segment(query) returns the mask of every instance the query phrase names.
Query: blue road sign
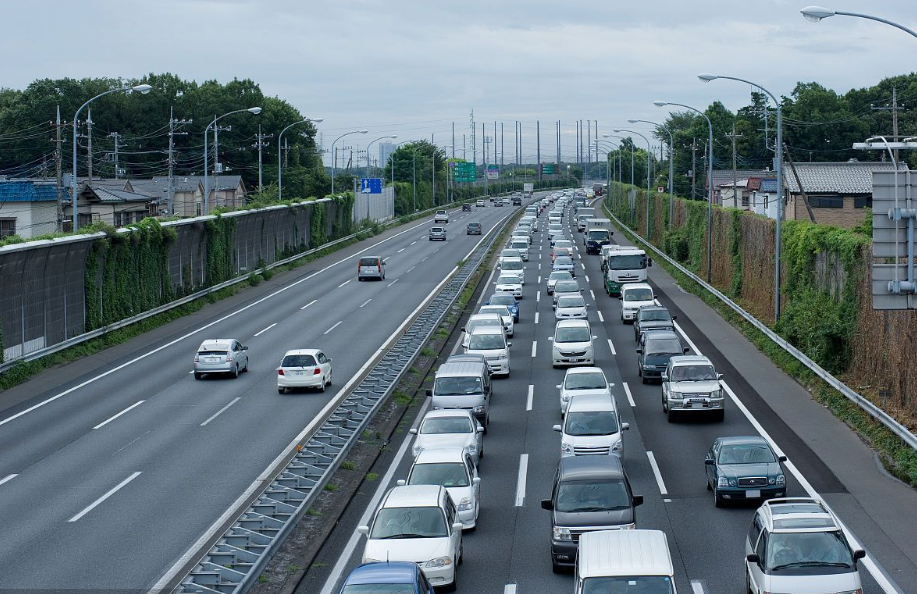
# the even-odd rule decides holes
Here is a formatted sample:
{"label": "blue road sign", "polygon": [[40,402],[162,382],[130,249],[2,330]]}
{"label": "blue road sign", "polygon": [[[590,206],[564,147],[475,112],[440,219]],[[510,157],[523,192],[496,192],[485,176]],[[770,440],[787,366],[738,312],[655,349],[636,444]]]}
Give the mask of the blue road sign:
{"label": "blue road sign", "polygon": [[361,194],[381,194],[383,183],[381,178],[361,178]]}

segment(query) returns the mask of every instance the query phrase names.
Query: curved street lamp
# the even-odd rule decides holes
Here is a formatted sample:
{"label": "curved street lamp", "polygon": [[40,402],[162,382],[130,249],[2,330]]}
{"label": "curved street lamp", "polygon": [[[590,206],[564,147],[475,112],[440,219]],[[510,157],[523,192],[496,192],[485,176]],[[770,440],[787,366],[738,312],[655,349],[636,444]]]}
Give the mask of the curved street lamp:
{"label": "curved street lamp", "polygon": [[350,135],[355,134],[367,134],[369,130],[361,129],[343,134],[334,140],[331,147],[332,159],[332,175],[331,194],[334,194],[335,173],[336,165],[336,160],[334,150],[334,146],[338,140]]}
{"label": "curved street lamp", "polygon": [[674,218],[674,196],[673,189],[674,167],[674,138],[673,134],[669,128],[663,124],[645,120],[637,119],[629,119],[628,122],[632,124],[637,123],[647,123],[661,128],[667,132],[670,138],[669,151],[669,165],[668,188],[668,192],[670,196],[669,215],[669,228],[671,229]]}
{"label": "curved street lamp", "polygon": [[386,135],[373,140],[368,143],[366,148],[367,162],[367,177],[369,174],[369,149],[372,144],[380,140],[387,139],[397,139],[397,135]]}
{"label": "curved street lamp", "polygon": [[838,15],[843,16],[851,16],[880,22],[897,28],[908,33],[917,38],[917,33],[909,28],[892,21],[878,17],[859,13],[839,11],[817,6],[809,6],[804,8],[800,11],[806,20],[813,22],[818,22],[826,18]]}
{"label": "curved street lamp", "polygon": [[625,132],[638,135],[647,143],[647,182],[646,205],[646,210],[645,233],[647,240],[649,240],[649,209],[651,194],[650,161],[652,148],[651,150],[650,142],[647,137],[640,133],[632,130],[624,129],[613,129],[614,132],[618,133]]}
{"label": "curved street lamp", "polygon": [[[148,93],[153,87],[148,84],[140,84],[140,85],[120,87],[103,92],[93,97],[82,104],[76,112],[73,120],[74,124],[74,128],[72,148],[72,162],[73,164],[71,186],[72,220],[71,228],[74,232],[78,230],[79,225],[78,212],[77,179],[77,123],[80,112],[89,104],[99,98],[109,94],[121,92],[127,93],[138,92],[142,94]],[[91,184],[91,178],[87,182]]]}
{"label": "curved street lamp", "polygon": [[653,102],[657,107],[670,106],[682,107],[700,114],[708,122],[709,136],[708,143],[709,147],[708,170],[708,175],[707,179],[708,191],[707,236],[707,267],[706,280],[708,284],[711,282],[712,254],[712,216],[713,194],[713,129],[711,120],[704,112],[698,109],[684,104],[662,101],[657,100]]}
{"label": "curved street lamp", "polygon": [[309,122],[318,123],[322,122],[324,118],[305,118],[284,127],[278,135],[278,142],[277,140],[278,148],[278,201],[282,200],[282,157],[281,142],[282,136],[286,131],[292,127],[300,124]]}
{"label": "curved street lamp", "polygon": [[210,128],[216,124],[221,119],[230,115],[245,112],[255,115],[261,114],[262,107],[250,107],[252,108],[234,110],[226,113],[218,117],[214,117],[213,121],[208,124],[205,129],[204,150],[204,185],[203,206],[202,213],[205,215],[209,213],[209,158],[208,135]]}

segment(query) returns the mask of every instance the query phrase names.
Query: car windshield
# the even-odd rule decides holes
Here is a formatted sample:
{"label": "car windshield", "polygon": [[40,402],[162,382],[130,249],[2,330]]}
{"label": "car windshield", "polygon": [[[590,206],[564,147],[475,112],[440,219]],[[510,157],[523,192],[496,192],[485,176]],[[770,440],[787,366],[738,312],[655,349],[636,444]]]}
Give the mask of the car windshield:
{"label": "car windshield", "polygon": [[550,274],[549,279],[550,280],[558,281],[563,280],[572,280],[572,276],[570,275],[569,271],[555,271]]}
{"label": "car windshield", "polygon": [[481,307],[480,313],[486,313],[499,315],[502,317],[507,317],[511,315],[507,307],[503,305],[490,305]]}
{"label": "car windshield", "polygon": [[623,270],[646,269],[646,256],[639,254],[631,254],[629,255],[611,255],[608,259],[608,267],[613,270]]}
{"label": "car windshield", "polygon": [[482,381],[480,377],[466,376],[461,377],[440,377],[435,379],[434,388],[434,393],[438,396],[471,395],[483,393],[482,385]]}
{"label": "car windshield", "polygon": [[528,246],[527,242],[524,240],[514,240],[512,243],[513,247],[519,249],[523,249],[527,250]]}
{"label": "car windshield", "polygon": [[617,416],[615,412],[611,411],[594,411],[572,412],[566,414],[564,433],[571,436],[603,436],[612,435],[619,432]]}
{"label": "car windshield", "polygon": [[555,343],[587,342],[591,340],[589,329],[584,327],[562,327],[556,329],[554,340]]}
{"label": "car windshield", "polygon": [[648,339],[644,348],[644,352],[647,354],[682,354],[682,346],[677,338],[664,338],[660,339]]}
{"label": "car windshield", "polygon": [[671,321],[671,316],[667,310],[657,309],[651,309],[647,310],[639,310],[638,317],[639,321]]}
{"label": "car windshield", "polygon": [[415,464],[412,469],[408,479],[407,484],[414,485],[440,485],[444,487],[465,487],[469,486],[469,481],[465,465],[461,462]]}
{"label": "car windshield", "polygon": [[370,257],[365,257],[360,259],[359,264],[361,266],[377,266],[379,262],[378,258]]}
{"label": "car windshield", "polygon": [[579,290],[579,286],[576,281],[562,282],[557,282],[555,287],[555,291],[559,293],[566,292],[575,292]]}
{"label": "car windshield", "polygon": [[361,584],[345,585],[341,591],[341,594],[415,594],[415,590],[413,582],[408,584],[392,584],[388,583],[380,584]]}
{"label": "car windshield", "polygon": [[559,256],[555,259],[554,266],[573,266],[573,260],[568,256]]}
{"label": "car windshield", "polygon": [[505,344],[503,336],[500,334],[480,334],[476,335],[472,335],[469,341],[469,350],[492,350],[505,348]]}
{"label": "car windshield", "polygon": [[670,380],[675,381],[706,381],[718,379],[713,366],[709,365],[679,365],[672,368]]}
{"label": "car windshield", "polygon": [[519,284],[519,277],[514,275],[501,275],[496,282],[499,284]]}
{"label": "car windshield", "polygon": [[281,366],[285,368],[300,367],[309,367],[317,365],[313,355],[303,354],[299,354],[297,355],[286,355],[283,359]]}
{"label": "car windshield", "polygon": [[465,331],[470,335],[474,329],[481,326],[502,326],[502,320],[496,318],[482,317],[483,318],[469,319],[465,327]]}
{"label": "car windshield", "polygon": [[470,419],[465,417],[441,417],[437,418],[428,418],[422,422],[419,433],[427,435],[448,434],[473,433],[473,428]]}
{"label": "car windshield", "polygon": [[491,297],[489,301],[490,305],[504,305],[509,306],[516,305],[515,297],[511,295],[496,295]]}
{"label": "car windshield", "polygon": [[604,389],[608,386],[606,380],[603,374],[598,372],[590,372],[586,373],[577,373],[567,374],[564,385],[567,390],[582,389]]}
{"label": "car windshield", "polygon": [[555,242],[555,249],[560,248],[572,248],[572,241],[568,240],[559,240]]}
{"label": "car windshield", "polygon": [[718,461],[721,464],[752,464],[771,463],[776,462],[775,455],[767,444],[758,443],[756,444],[746,444],[724,445],[719,452]]}
{"label": "car windshield", "polygon": [[374,521],[370,537],[374,539],[430,538],[436,538],[448,536],[443,513],[439,507],[414,507],[412,508],[384,508],[380,509]]}
{"label": "car windshield", "polygon": [[554,507],[556,511],[569,513],[603,511],[630,508],[630,499],[624,480],[608,480],[606,481],[563,481],[559,483]]}
{"label": "car windshield", "polygon": [[581,594],[670,594],[674,592],[671,578],[666,576],[637,576],[633,577],[592,577],[584,579]]}
{"label": "car windshield", "polygon": [[634,288],[636,289],[625,290],[624,301],[628,302],[637,301],[649,301],[653,300],[653,294],[652,289],[646,288]]}
{"label": "car windshield", "polygon": [[767,546],[765,564],[766,568],[775,571],[793,568],[828,566],[837,567],[853,567],[853,561],[850,548],[842,534],[838,530],[829,532],[789,533],[771,533]]}
{"label": "car windshield", "polygon": [[525,267],[522,262],[518,260],[505,260],[502,265],[502,270],[521,270]]}
{"label": "car windshield", "polygon": [[566,308],[583,307],[585,306],[585,302],[582,296],[578,294],[573,295],[565,296],[559,298],[557,304],[558,308]]}
{"label": "car windshield", "polygon": [[552,222],[549,226],[549,231],[562,231],[563,228],[561,224],[553,223]]}
{"label": "car windshield", "polygon": [[501,258],[516,258],[520,257],[519,251],[514,249],[504,249],[501,253]]}

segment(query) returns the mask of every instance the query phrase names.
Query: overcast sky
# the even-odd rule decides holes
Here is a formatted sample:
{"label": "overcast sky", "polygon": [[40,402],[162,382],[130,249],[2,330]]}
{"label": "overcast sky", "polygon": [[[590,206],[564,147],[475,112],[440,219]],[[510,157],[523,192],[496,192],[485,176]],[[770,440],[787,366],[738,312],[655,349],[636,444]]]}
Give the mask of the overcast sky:
{"label": "overcast sky", "polygon": [[[749,86],[729,81],[699,82],[695,75],[703,71],[735,76],[761,83],[775,94],[788,95],[797,81],[816,81],[839,92],[875,84],[884,77],[909,72],[917,41],[900,30],[864,19],[839,16],[812,24],[798,13],[808,0],[654,0],[646,3],[615,0],[461,0],[30,0],[2,3],[3,34],[0,38],[0,87],[23,88],[36,78],[134,77],[167,71],[192,80],[252,78],[266,94],[286,99],[308,117],[324,117],[319,127],[326,147],[341,133],[363,127],[371,131],[357,145],[387,134],[398,134],[398,141],[434,136],[437,145],[451,144],[454,121],[459,150],[469,127],[469,112],[492,133],[494,121],[503,122],[506,160],[513,158],[513,121],[523,121],[523,152],[531,162],[536,151],[535,120],[542,121],[542,157],[554,154],[554,121],[563,121],[563,155],[574,155],[574,120],[597,120],[602,134],[632,118],[661,121],[667,112],[651,104],[656,98],[701,107],[720,99],[731,111],[748,103]],[[845,1],[828,6],[836,10],[869,13],[915,28],[913,0]]]}

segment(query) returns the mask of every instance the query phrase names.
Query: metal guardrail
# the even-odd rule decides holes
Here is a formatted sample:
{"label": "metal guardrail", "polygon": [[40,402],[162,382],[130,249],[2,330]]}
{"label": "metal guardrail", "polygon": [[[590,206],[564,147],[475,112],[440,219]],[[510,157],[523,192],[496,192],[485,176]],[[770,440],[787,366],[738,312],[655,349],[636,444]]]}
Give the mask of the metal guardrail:
{"label": "metal guardrail", "polygon": [[436,328],[464,289],[505,225],[513,217],[509,216],[491,230],[485,238],[414,320],[406,330],[353,390],[333,409],[286,466],[237,518],[172,592],[183,594],[243,594],[253,585],[276,550],[318,496],[386,398],[393,390]]}
{"label": "metal guardrail", "polygon": [[604,204],[603,206],[610,218],[633,235],[637,240],[715,296],[758,330],[796,359],[829,385],[895,434],[913,449],[917,450],[917,436],[872,402],[852,389],[821,367],[814,361],[714,287],[706,282],[663,252],[645,240],[616,217]]}

